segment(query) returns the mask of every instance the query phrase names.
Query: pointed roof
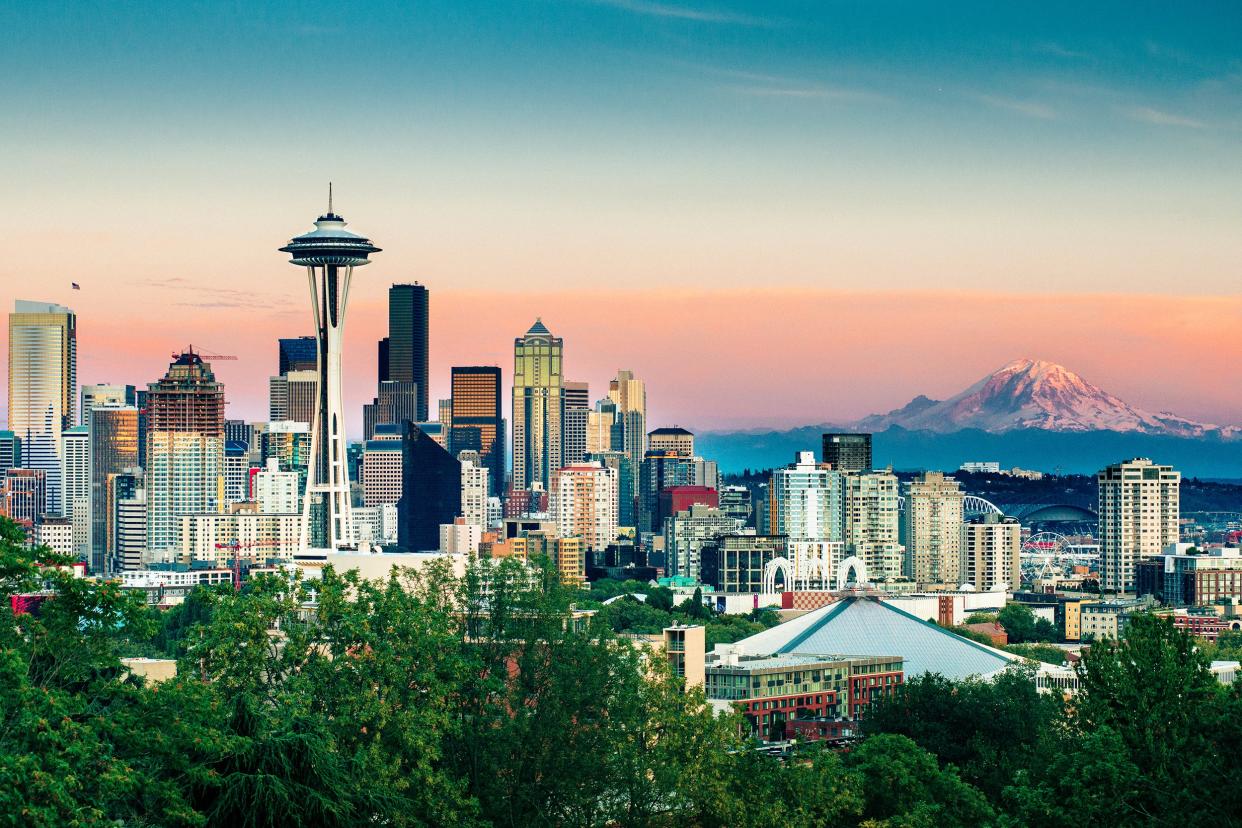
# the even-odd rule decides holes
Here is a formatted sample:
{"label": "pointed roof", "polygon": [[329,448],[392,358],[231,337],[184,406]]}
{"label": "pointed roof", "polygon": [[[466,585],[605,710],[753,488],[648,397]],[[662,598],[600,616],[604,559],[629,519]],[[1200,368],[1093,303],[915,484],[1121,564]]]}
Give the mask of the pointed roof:
{"label": "pointed roof", "polygon": [[535,322],[527,332],[527,335],[536,334],[551,335],[551,333],[548,329],[542,322],[541,318],[537,318]]}
{"label": "pointed roof", "polygon": [[808,613],[793,620],[745,639],[734,645],[745,655],[822,654],[848,653],[857,655],[902,656],[906,679],[926,673],[939,673],[951,679],[960,680],[970,676],[989,677],[1020,661],[1018,657],[960,636],[874,597],[849,597]]}

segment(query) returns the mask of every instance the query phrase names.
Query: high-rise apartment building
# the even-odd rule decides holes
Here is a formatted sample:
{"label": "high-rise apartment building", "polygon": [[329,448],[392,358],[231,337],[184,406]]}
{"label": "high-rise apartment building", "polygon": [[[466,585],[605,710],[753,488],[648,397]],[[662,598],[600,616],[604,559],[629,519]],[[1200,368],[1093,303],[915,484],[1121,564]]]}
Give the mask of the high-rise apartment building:
{"label": "high-rise apartment building", "polygon": [[470,450],[459,452],[458,459],[461,465],[461,514],[465,523],[483,529],[488,526],[488,517],[487,513],[489,493],[488,482],[488,470],[481,465],[481,459],[477,451]]}
{"label": "high-rise apartment building", "polygon": [[866,566],[870,577],[876,581],[895,580],[901,578],[904,559],[904,549],[899,541],[899,486],[897,477],[888,471],[846,474],[845,479],[845,500],[843,540],[846,545],[846,553],[860,558]]}
{"label": "high-rise apartment building", "polygon": [[663,528],[665,552],[668,574],[687,577],[699,581],[703,548],[707,546],[716,546],[722,537],[741,533],[742,523],[717,509],[703,504],[695,504],[688,509],[665,518]]}
{"label": "high-rise apartment building", "polygon": [[1021,577],[1021,525],[1017,519],[994,513],[988,513],[970,519],[960,526],[960,568],[954,580],[971,585],[978,591],[990,591],[1002,584],[1012,590],[1019,588]]}
{"label": "high-rise apartment building", "polygon": [[637,477],[628,455],[619,451],[603,451],[601,452],[589,452],[586,457],[586,462],[597,463],[615,471],[617,478],[617,517],[619,526],[630,527],[637,527],[636,500],[626,492],[637,491]]}
{"label": "high-rise apartment building", "polygon": [[927,471],[907,484],[900,539],[905,548],[905,561],[904,574],[921,584],[954,584],[958,581],[961,564],[962,525],[964,516],[964,493],[956,481],[940,472]]}
{"label": "high-rise apartment building", "polygon": [[282,471],[280,462],[275,456],[267,459],[265,466],[254,475],[254,498],[260,513],[275,514],[301,514],[301,497],[304,487],[304,477],[296,471]]}
{"label": "high-rise apartment building", "polygon": [[825,433],[822,437],[822,460],[836,470],[849,473],[870,471],[873,467],[872,448],[872,435],[868,433]]}
{"label": "high-rise apartment building", "polygon": [[47,497],[46,474],[42,469],[12,468],[6,471],[0,494],[0,513],[20,524],[27,533],[28,537],[32,535],[35,522],[46,512]]}
{"label": "high-rise apartment building", "polygon": [[387,350],[387,373],[380,380],[415,384],[415,416],[409,419],[415,422],[429,421],[429,295],[425,286],[414,284],[393,284],[389,290],[389,332]]}
{"label": "high-rise apartment building", "polygon": [[844,474],[817,462],[812,451],[798,452],[795,464],[773,471],[769,488],[772,533],[794,540],[842,540],[844,512]]}
{"label": "high-rise apartment building", "polygon": [[502,407],[501,369],[497,366],[456,366],[451,369],[450,451],[454,454],[467,450],[479,452],[481,464],[488,470],[490,490],[494,496],[503,493],[505,480],[505,440]]}
{"label": "high-rise apartment building", "polygon": [[69,518],[73,537],[74,556],[88,564],[92,563],[91,550],[91,438],[89,425],[79,425],[65,430],[62,434],[62,451],[60,476],[65,516]]}
{"label": "high-rise apartment building", "polygon": [[74,425],[75,394],[77,389],[76,315],[69,308],[52,303],[17,300],[9,319],[8,370],[8,406],[9,428],[22,442],[25,467],[43,471],[47,512],[64,514],[60,473],[62,432]]}
{"label": "high-rise apartment building", "polygon": [[93,573],[104,575],[110,574],[114,563],[109,556],[107,530],[109,481],[113,476],[136,468],[138,464],[138,409],[132,406],[97,405],[91,408],[90,431],[90,483],[89,494],[91,535],[89,564]]}
{"label": "high-rise apartment building", "polygon": [[1102,590],[1112,592],[1131,592],[1134,588],[1134,566],[1140,560],[1160,554],[1166,546],[1179,542],[1180,494],[1181,474],[1170,466],[1156,464],[1146,458],[1136,458],[1109,466],[1098,473],[1099,541],[1101,550],[1100,585]]}
{"label": "high-rise apartment building", "polygon": [[549,490],[554,472],[562,465],[562,436],[563,340],[554,336],[538,319],[523,337],[515,338],[515,361],[513,393],[513,488],[529,490],[537,484],[545,491]]}
{"label": "high-rise apartment building", "polygon": [[602,552],[616,540],[618,523],[617,508],[617,471],[597,463],[582,462],[561,467],[554,479],[552,494],[553,508],[560,536],[581,538],[589,552]]}
{"label": "high-rise apartment building", "polygon": [[78,424],[89,426],[91,421],[90,412],[96,406],[122,406],[137,407],[137,393],[134,385],[124,385],[99,383],[90,385],[81,385],[79,417]]}
{"label": "high-rise apartment building", "polygon": [[158,557],[178,549],[179,515],[218,511],[224,471],[224,388],[215,378],[210,366],[197,354],[188,351],[177,358],[162,379],[148,386],[147,466],[145,483],[148,512],[147,529],[149,550]]}

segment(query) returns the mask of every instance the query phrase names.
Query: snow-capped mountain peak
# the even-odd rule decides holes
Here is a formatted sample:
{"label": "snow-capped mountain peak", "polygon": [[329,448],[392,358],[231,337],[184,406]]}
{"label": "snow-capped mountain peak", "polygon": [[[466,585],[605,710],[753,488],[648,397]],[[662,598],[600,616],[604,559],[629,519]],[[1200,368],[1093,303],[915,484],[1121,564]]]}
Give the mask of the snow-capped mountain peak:
{"label": "snow-capped mountain peak", "polygon": [[1155,414],[1135,407],[1089,382],[1073,371],[1054,362],[1035,359],[1017,359],[993,372],[956,396],[939,402],[920,397],[904,407],[884,415],[874,415],[854,424],[859,428],[882,430],[894,424],[906,429],[946,432],[975,428],[995,433],[1027,428],[1055,431],[1108,431],[1195,436],[1219,429],[1215,426],[1195,422],[1169,414]]}

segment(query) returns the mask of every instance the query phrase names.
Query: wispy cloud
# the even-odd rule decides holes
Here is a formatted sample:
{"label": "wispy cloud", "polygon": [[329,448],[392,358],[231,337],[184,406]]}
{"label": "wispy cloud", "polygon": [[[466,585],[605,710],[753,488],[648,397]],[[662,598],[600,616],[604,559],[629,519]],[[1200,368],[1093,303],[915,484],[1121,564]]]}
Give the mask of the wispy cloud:
{"label": "wispy cloud", "polygon": [[263,310],[280,314],[293,305],[288,296],[275,294],[225,288],[217,286],[205,286],[193,280],[182,277],[167,277],[138,280],[137,284],[150,288],[174,291],[177,296],[171,305],[188,307],[245,310]]}
{"label": "wispy cloud", "polygon": [[979,101],[993,107],[1013,112],[1029,117],[1046,120],[1056,119],[1058,115],[1057,111],[1050,106],[1039,102],[985,94],[977,96]]}
{"label": "wispy cloud", "polygon": [[731,85],[721,86],[723,90],[741,95],[754,97],[793,98],[831,100],[863,100],[874,99],[878,97],[863,91],[817,85],[802,85],[773,84],[769,85]]}
{"label": "wispy cloud", "polygon": [[1067,59],[1072,59],[1076,60],[1091,57],[1089,53],[1073,50],[1055,42],[1041,42],[1035,44],[1031,47],[1031,51],[1040,54]]}
{"label": "wispy cloud", "polygon": [[1135,121],[1154,125],[1198,129],[1206,129],[1209,125],[1203,121],[1167,112],[1150,107],[1140,106],[1126,107],[1121,110],[1125,116]]}
{"label": "wispy cloud", "polygon": [[730,24],[748,26],[767,26],[774,25],[772,21],[750,15],[720,10],[690,7],[643,0],[593,0],[599,4],[638,14],[656,17],[711,23]]}

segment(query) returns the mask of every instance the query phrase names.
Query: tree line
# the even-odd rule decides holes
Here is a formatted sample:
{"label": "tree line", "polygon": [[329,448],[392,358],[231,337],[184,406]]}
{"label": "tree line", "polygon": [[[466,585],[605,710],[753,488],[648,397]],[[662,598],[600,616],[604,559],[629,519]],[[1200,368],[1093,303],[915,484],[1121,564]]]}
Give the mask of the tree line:
{"label": "tree line", "polygon": [[[349,826],[862,826],[896,828],[968,826],[1238,824],[1241,807],[1233,794],[1242,732],[1242,702],[1209,674],[1203,647],[1157,618],[1139,618],[1123,642],[1096,644],[1080,663],[1082,689],[1071,705],[1035,691],[1029,676],[1017,671],[990,683],[928,676],[910,680],[900,694],[878,705],[857,742],[836,753],[808,745],[787,759],[770,757],[742,738],[739,717],[716,713],[698,690],[685,691],[663,662],[598,618],[588,623],[572,611],[590,597],[562,585],[549,569],[532,573],[513,561],[480,564],[460,578],[437,566],[372,583],[328,569],[315,581],[255,577],[241,589],[198,590],[178,607],[161,614],[115,584],[72,577],[47,551],[29,552],[16,525],[0,520],[0,718],[0,823],[27,826]],[[122,656],[176,652],[178,677],[155,684],[124,669]],[[11,597],[36,592],[49,596],[30,611],[14,611]]]}

